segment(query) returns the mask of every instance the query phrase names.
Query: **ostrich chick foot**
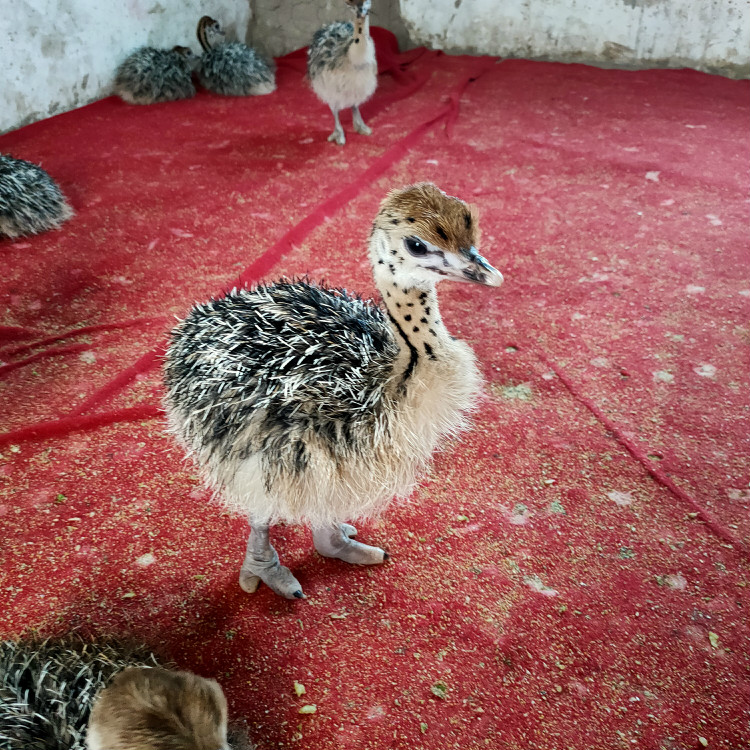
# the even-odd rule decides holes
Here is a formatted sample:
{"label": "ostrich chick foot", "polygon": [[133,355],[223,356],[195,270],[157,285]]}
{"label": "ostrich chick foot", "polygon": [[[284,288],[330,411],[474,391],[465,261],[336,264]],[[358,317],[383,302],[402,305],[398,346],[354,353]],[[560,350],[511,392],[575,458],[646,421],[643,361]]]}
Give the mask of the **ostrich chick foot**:
{"label": "ostrich chick foot", "polygon": [[345,145],[346,140],[345,135],[343,129],[339,126],[329,135],[327,140],[330,142],[333,142],[341,146]]}
{"label": "ostrich chick foot", "polygon": [[300,599],[305,598],[300,584],[288,568],[281,566],[277,552],[272,549],[273,555],[269,561],[255,560],[249,553],[245,558],[240,573],[239,582],[242,589],[248,593],[255,593],[261,581],[271,588],[277,594],[288,599]]}
{"label": "ostrich chick foot", "polygon": [[353,123],[353,129],[359,134],[368,136],[372,134],[372,129],[365,124],[358,107],[352,107]]}
{"label": "ostrich chick foot", "polygon": [[337,524],[336,526],[313,530],[313,540],[315,548],[321,556],[339,559],[353,564],[366,565],[380,564],[389,558],[389,554],[380,548],[363,544],[354,540],[350,537],[356,534],[356,529],[348,524]]}

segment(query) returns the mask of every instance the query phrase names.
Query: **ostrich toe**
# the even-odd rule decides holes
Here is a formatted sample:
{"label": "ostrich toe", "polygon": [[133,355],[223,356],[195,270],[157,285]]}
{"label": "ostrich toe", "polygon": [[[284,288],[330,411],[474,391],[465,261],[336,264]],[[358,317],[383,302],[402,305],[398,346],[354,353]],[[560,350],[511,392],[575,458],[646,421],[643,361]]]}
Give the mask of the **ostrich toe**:
{"label": "ostrich toe", "polygon": [[356,534],[356,529],[348,524],[343,524],[330,528],[313,530],[313,539],[315,548],[321,556],[339,559],[352,564],[367,565],[379,564],[388,559],[389,555],[383,549],[358,542],[350,538],[352,528]]}
{"label": "ostrich toe", "polygon": [[300,584],[288,568],[280,564],[278,555],[274,549],[272,559],[268,561],[259,561],[252,559],[248,554],[241,568],[239,581],[242,589],[248,593],[255,593],[261,581],[271,588],[277,594],[288,599],[300,599],[305,598]]}
{"label": "ostrich toe", "polygon": [[336,128],[328,137],[328,142],[333,142],[341,146],[345,145],[346,140],[344,132],[342,128]]}

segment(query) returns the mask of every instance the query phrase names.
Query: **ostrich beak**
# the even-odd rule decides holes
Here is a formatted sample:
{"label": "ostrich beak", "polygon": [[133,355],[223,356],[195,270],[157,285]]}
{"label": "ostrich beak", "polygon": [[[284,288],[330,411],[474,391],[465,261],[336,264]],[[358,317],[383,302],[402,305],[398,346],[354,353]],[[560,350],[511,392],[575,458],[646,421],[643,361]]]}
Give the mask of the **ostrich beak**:
{"label": "ostrich beak", "polygon": [[459,280],[466,281],[492,287],[499,287],[503,282],[503,277],[500,271],[496,270],[473,246],[467,251],[462,251],[462,261],[459,267],[451,270],[455,271],[454,279]]}
{"label": "ostrich beak", "polygon": [[358,3],[355,8],[356,16],[360,19],[364,19],[369,13],[371,5],[371,0],[364,0],[364,2]]}

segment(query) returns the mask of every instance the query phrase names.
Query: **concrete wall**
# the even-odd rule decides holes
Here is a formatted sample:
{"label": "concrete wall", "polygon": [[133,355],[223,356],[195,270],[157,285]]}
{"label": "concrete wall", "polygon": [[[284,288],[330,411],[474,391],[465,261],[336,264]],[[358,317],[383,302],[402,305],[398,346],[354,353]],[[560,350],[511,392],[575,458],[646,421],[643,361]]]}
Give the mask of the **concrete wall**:
{"label": "concrete wall", "polygon": [[442,0],[399,0],[405,24],[414,42],[451,52],[470,52],[500,56],[588,63],[603,66],[642,67],[690,67],[734,77],[750,77],[750,4],[745,0]]}
{"label": "concrete wall", "polygon": [[[252,0],[252,18],[249,36],[251,43],[264,53],[276,57],[308,45],[315,31],[319,28],[334,21],[350,21],[354,15],[346,6],[343,0]],[[398,38],[401,49],[405,49],[411,46],[408,34],[401,18],[398,0],[372,0],[371,24],[391,30]]]}
{"label": "concrete wall", "polygon": [[[373,0],[372,22],[394,31],[403,49],[420,43],[447,51],[578,62],[623,67],[686,66],[737,77],[750,77],[750,5],[747,0]],[[351,15],[341,0],[21,0],[10,0],[9,10],[0,14],[0,133],[109,95],[114,69],[130,51],[141,45],[168,47],[184,43],[199,51],[194,29],[200,16],[208,13],[223,22],[232,38],[248,41],[275,57],[307,44],[316,28],[332,20],[347,19]]]}
{"label": "concrete wall", "polygon": [[172,47],[177,44],[191,46],[196,53],[201,49],[194,33],[199,19],[205,13],[221,20],[230,34],[237,34],[244,42],[250,19],[249,0],[85,0],[10,0],[0,15],[0,58],[2,65],[0,76],[0,132],[4,132],[45,117],[74,108],[109,95],[115,69],[128,53],[140,46]]}

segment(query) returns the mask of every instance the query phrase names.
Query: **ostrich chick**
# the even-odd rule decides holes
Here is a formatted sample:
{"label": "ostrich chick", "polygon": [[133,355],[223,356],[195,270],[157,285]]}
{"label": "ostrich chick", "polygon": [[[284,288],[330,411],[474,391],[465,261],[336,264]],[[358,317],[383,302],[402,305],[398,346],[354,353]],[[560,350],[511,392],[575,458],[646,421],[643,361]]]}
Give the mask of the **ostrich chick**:
{"label": "ostrich chick", "polygon": [[329,106],[334,117],[335,129],[327,139],[340,145],[345,145],[345,135],[339,119],[339,111],[351,107],[354,131],[363,135],[370,135],[373,131],[364,123],[358,107],[371,97],[377,87],[377,69],[374,44],[369,32],[369,13],[371,0],[345,0],[356,13],[354,24],[338,22],[319,29],[315,34],[308,50],[307,67],[308,77],[316,96]]}
{"label": "ostrich chick", "polygon": [[196,91],[192,81],[192,73],[201,59],[187,47],[176,46],[170,50],[145,47],[136,50],[121,63],[116,72],[114,90],[125,102],[132,104],[150,104],[178,100],[194,96]]}
{"label": "ostrich chick", "polygon": [[[130,646],[115,642],[90,642],[73,636],[41,642],[33,640],[0,642],[0,747],[6,750],[85,750],[223,750],[227,748],[227,705],[219,684],[187,672],[179,672],[160,667],[154,655],[144,646]],[[237,750],[248,748],[247,742],[239,741],[231,747]],[[244,737],[238,726],[237,739]]]}
{"label": "ostrich chick", "polygon": [[301,586],[269,543],[269,526],[280,521],[310,525],[318,553],[358,564],[377,564],[388,558],[384,550],[352,540],[357,530],[346,521],[376,515],[395,497],[407,497],[438,443],[464,429],[481,387],[481,377],[469,346],[451,337],[440,319],[435,284],[444,279],[497,287],[503,276],[476,252],[477,220],[465,203],[430,184],[420,184],[389,193],[379,209],[368,244],[374,277],[386,309],[338,289],[330,289],[305,281],[281,281],[238,290],[196,307],[173,331],[165,362],[166,406],[171,430],[195,458],[213,488],[220,492],[229,508],[247,513],[252,527],[239,582],[244,591],[253,592],[262,580],[281,596],[303,598]]}
{"label": "ostrich chick", "polygon": [[56,183],[45,170],[35,164],[0,153],[0,236],[15,237],[34,234],[58,227],[73,215],[73,211]]}
{"label": "ostrich chick", "polygon": [[199,80],[204,87],[216,93],[229,96],[249,96],[270,94],[276,89],[274,65],[254,49],[240,42],[225,42],[225,33],[218,22],[207,16],[200,18],[196,34],[204,52],[198,72]]}

